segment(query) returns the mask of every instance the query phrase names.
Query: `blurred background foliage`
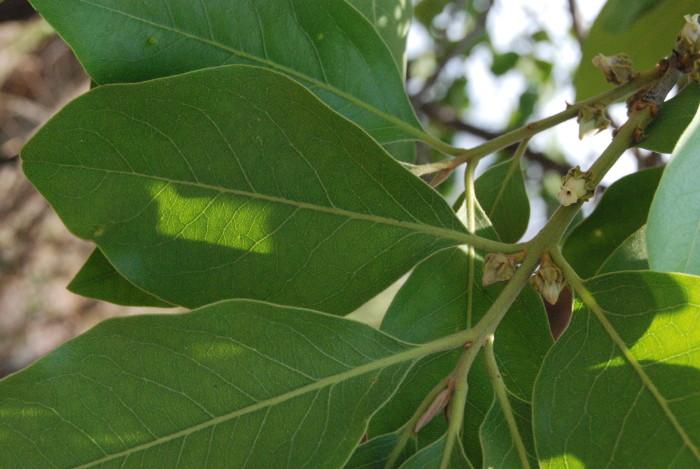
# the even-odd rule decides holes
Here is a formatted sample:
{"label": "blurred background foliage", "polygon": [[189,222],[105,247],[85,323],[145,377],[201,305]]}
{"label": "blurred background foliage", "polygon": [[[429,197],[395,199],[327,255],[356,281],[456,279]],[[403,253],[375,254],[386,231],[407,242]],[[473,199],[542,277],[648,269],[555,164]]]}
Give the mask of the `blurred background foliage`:
{"label": "blurred background foliage", "polygon": [[[531,121],[562,111],[568,102],[600,92],[610,87],[589,61],[596,53],[627,52],[641,68],[652,66],[667,50],[683,23],[682,15],[699,10],[698,0],[641,0],[635,3],[621,0],[534,0],[527,2],[512,0],[413,0],[414,20],[408,33],[405,69],[407,90],[419,118],[431,133],[458,146],[471,147]],[[93,248],[69,234],[21,173],[17,152],[34,131],[66,102],[89,89],[89,80],[68,48],[36,14],[26,0],[0,1],[0,377],[18,369],[108,316],[141,313],[145,309],[125,308],[71,295],[64,288]],[[561,175],[577,163],[586,168],[610,141],[610,130],[580,141],[575,121],[533,138],[521,164],[528,197],[520,197],[533,213],[525,238],[532,236],[558,204],[554,196],[559,188]],[[604,184],[638,169],[664,164],[663,154],[633,148]],[[477,174],[497,180],[506,166],[495,166],[509,159],[516,149],[509,148],[485,159]],[[391,298],[391,292],[367,303],[356,316],[376,325]],[[453,174],[437,188],[452,201],[461,190],[461,174]],[[444,156],[423,144],[416,144],[416,163],[439,161]],[[624,108],[610,110],[612,123],[619,125],[624,120]],[[396,18],[395,27],[405,27],[405,18]],[[366,0],[350,0],[360,10]],[[390,44],[391,50],[400,50],[401,44]],[[402,16],[407,9],[395,8]],[[512,233],[513,241],[523,233]],[[487,193],[486,179],[480,182]],[[389,0],[379,3],[391,7]]]}

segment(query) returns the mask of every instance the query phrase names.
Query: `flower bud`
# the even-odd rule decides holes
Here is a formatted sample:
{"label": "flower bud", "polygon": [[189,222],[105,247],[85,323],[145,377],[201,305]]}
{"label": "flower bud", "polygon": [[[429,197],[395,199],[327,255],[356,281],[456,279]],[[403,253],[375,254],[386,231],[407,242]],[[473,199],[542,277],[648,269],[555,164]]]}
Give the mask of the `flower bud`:
{"label": "flower bud", "polygon": [[515,272],[515,263],[514,259],[507,255],[502,253],[488,253],[484,259],[484,267],[482,281],[483,287],[496,283],[501,283],[509,281],[513,276]]}
{"label": "flower bud", "polygon": [[540,262],[540,266],[534,276],[530,278],[530,283],[534,290],[540,294],[547,302],[553,305],[557,302],[560,293],[564,286],[564,281],[562,272],[552,261],[548,253],[544,253],[541,258]]}
{"label": "flower bud", "polygon": [[601,69],[603,72],[607,81],[617,85],[628,82],[635,78],[637,74],[633,69],[631,59],[625,54],[617,54],[613,56],[604,56],[603,54],[599,54],[592,59],[593,65]]}
{"label": "flower bud", "polygon": [[576,168],[571,169],[563,179],[560,191],[556,197],[564,206],[568,206],[582,200],[587,202],[594,193],[593,177],[592,173],[583,172],[578,165]]}
{"label": "flower bud", "polygon": [[699,14],[691,15],[685,15],[684,18],[686,22],[677,39],[676,46],[676,50],[681,54],[685,53],[694,54],[700,52],[700,23],[698,23]]}

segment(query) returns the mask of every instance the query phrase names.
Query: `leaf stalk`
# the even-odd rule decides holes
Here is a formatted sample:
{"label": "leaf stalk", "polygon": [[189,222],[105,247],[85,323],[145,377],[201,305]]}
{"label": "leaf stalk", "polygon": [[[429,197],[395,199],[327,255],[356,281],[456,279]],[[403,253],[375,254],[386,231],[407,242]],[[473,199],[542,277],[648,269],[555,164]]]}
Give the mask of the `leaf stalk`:
{"label": "leaf stalk", "polygon": [[489,375],[493,389],[507,423],[510,433],[512,442],[516,449],[523,469],[530,469],[530,466],[526,449],[519,431],[508,395],[508,392],[501,375],[496,361],[494,349],[494,336],[490,335],[487,340],[484,347],[484,356],[485,366]]}

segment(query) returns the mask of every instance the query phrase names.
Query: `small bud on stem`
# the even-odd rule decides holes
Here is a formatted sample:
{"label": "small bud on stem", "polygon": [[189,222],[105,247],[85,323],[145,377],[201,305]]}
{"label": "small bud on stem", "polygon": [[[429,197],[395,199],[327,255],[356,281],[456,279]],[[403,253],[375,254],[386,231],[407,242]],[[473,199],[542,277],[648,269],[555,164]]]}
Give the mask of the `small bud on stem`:
{"label": "small bud on stem", "polygon": [[606,106],[602,104],[597,104],[592,106],[582,106],[579,111],[577,121],[579,124],[579,139],[583,139],[586,134],[594,130],[601,131],[605,129],[610,125],[610,121],[605,117],[605,110]]}
{"label": "small bud on stem", "polygon": [[593,173],[582,171],[578,165],[576,168],[571,169],[563,179],[561,187],[557,197],[564,206],[568,206],[577,202],[580,200],[587,201],[593,196],[595,188],[593,181]]}
{"label": "small bud on stem", "polygon": [[603,54],[599,54],[592,59],[593,65],[601,69],[603,72],[607,81],[614,84],[618,85],[626,83],[634,79],[639,74],[633,70],[630,58],[625,54],[620,53],[613,56],[604,56]]}
{"label": "small bud on stem", "polygon": [[525,255],[525,251],[520,252],[508,255],[501,253],[490,253],[485,256],[484,261],[484,267],[482,279],[482,283],[484,287],[496,283],[506,283],[512,278],[515,272],[516,264],[523,262]]}
{"label": "small bud on stem", "polygon": [[540,265],[535,275],[530,278],[530,283],[534,290],[540,294],[547,302],[553,305],[557,302],[559,295],[565,284],[561,270],[554,264],[548,252],[544,252],[540,258]]}

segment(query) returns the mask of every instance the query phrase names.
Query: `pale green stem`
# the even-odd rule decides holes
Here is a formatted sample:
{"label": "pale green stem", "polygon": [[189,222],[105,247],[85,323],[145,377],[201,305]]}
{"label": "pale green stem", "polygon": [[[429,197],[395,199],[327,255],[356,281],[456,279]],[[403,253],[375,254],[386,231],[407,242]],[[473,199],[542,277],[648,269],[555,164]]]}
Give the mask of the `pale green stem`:
{"label": "pale green stem", "polygon": [[461,435],[462,426],[464,418],[468,387],[467,377],[472,364],[479,351],[479,347],[472,343],[462,355],[455,369],[454,376],[456,385],[454,393],[450,402],[449,411],[449,422],[445,444],[440,466],[440,469],[445,469],[449,466],[452,454],[457,440]]}
{"label": "pale green stem", "polygon": [[490,335],[487,340],[484,348],[484,352],[485,365],[491,381],[493,389],[507,423],[513,444],[517,451],[522,467],[526,469],[530,469],[530,466],[526,449],[519,431],[511,405],[506,387],[504,383],[497,364],[494,351],[494,336]]}
{"label": "pale green stem", "polygon": [[[449,463],[456,439],[459,438],[463,421],[468,389],[468,383],[467,378],[469,370],[478,350],[476,347],[469,347],[462,355],[454,371],[455,389],[450,402],[449,413],[450,418],[445,446],[440,467],[445,469]],[[479,161],[475,161],[468,164],[464,174],[465,194],[466,221],[467,230],[473,234],[476,230],[476,221],[475,217],[476,199],[474,184],[474,174]],[[475,266],[475,250],[473,246],[468,246],[468,255],[467,298],[467,310],[466,323],[468,328],[472,326],[473,306],[473,298]]]}
{"label": "pale green stem", "polygon": [[[466,220],[467,229],[471,234],[475,234],[476,228],[475,210],[476,206],[476,197],[474,183],[474,174],[479,161],[476,161],[467,165],[464,178],[465,188]],[[467,290],[467,313],[466,324],[467,328],[471,328],[472,324],[473,308],[473,298],[475,267],[475,257],[476,253],[474,247],[470,245],[468,248],[468,267]]]}
{"label": "pale green stem", "polygon": [[569,106],[562,112],[538,121],[526,125],[518,129],[506,133],[483,144],[468,150],[461,150],[461,153],[448,152],[441,150],[445,153],[456,156],[452,159],[410,168],[414,175],[419,176],[443,170],[455,168],[469,160],[481,158],[539,133],[577,116],[581,107],[597,104],[609,105],[647,87],[660,79],[659,70],[655,68],[642,73],[632,81],[612,89],[604,93]]}

